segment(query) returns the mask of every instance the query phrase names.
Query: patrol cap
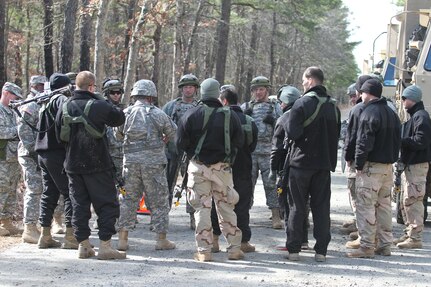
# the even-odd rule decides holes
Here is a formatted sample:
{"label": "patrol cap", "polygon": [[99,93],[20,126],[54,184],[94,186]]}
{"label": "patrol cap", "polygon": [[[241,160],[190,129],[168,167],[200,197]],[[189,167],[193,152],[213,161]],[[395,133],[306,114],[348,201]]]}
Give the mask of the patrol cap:
{"label": "patrol cap", "polygon": [[374,79],[370,79],[366,81],[365,82],[362,86],[361,85],[360,92],[361,92],[373,95],[373,96],[378,97],[380,98],[382,94],[382,85],[379,80]]}
{"label": "patrol cap", "polygon": [[15,84],[10,82],[7,82],[3,85],[2,89],[2,93],[4,91],[7,91],[22,99],[23,98],[22,93],[22,91],[20,87]]}
{"label": "patrol cap", "polygon": [[41,75],[34,75],[36,76],[32,76],[30,80],[30,85],[44,84],[44,83],[48,81],[46,77]]}
{"label": "patrol cap", "polygon": [[402,94],[402,99],[409,99],[416,103],[421,101],[422,99],[422,91],[420,87],[415,85],[411,85],[405,89],[404,90]]}
{"label": "patrol cap", "polygon": [[372,79],[372,77],[368,75],[362,75],[360,76],[359,76],[357,80],[355,85],[355,89],[359,92],[362,86],[365,82],[366,81],[370,79]]}
{"label": "patrol cap", "polygon": [[288,85],[280,88],[278,92],[279,98],[280,101],[286,105],[294,102],[298,99],[300,98],[301,94],[299,90],[292,86]]}
{"label": "patrol cap", "polygon": [[144,79],[136,82],[135,83],[132,90],[131,95],[132,96],[144,96],[157,97],[157,93],[155,84],[150,80],[146,80]]}
{"label": "patrol cap", "polygon": [[51,90],[55,90],[66,86],[72,83],[70,79],[67,75],[59,73],[55,73],[50,76],[50,84]]}

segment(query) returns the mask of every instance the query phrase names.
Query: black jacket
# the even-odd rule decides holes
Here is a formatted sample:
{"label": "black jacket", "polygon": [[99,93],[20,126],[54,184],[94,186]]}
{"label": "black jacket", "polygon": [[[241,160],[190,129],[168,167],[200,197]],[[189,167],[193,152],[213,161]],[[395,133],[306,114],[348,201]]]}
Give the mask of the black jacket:
{"label": "black jacket", "polygon": [[394,111],[388,106],[385,98],[380,98],[371,101],[366,104],[362,112],[360,117],[357,135],[355,155],[356,170],[362,170],[366,161],[381,163],[394,163],[398,158],[400,143],[400,129],[401,125],[398,117]]}
{"label": "black jacket", "polygon": [[429,114],[424,108],[423,102],[421,101],[414,105],[414,106],[407,110],[411,117],[408,121],[403,124],[401,147],[401,161],[405,164],[416,164],[431,161],[431,122]]}
{"label": "black jacket", "polygon": [[351,110],[349,114],[349,118],[348,123],[347,130],[344,143],[344,157],[346,161],[353,161],[355,160],[356,138],[360,116],[365,105],[361,102],[356,104]]}
{"label": "black jacket", "polygon": [[[183,115],[180,122],[179,122],[175,141],[177,146],[186,152],[190,160],[195,154],[195,150],[202,133],[204,118],[204,104],[190,109]],[[199,161],[208,165],[220,162],[224,162],[226,157],[225,148],[225,137],[224,120],[225,114],[220,112],[216,112],[213,120],[208,121],[208,127],[206,136],[199,155]],[[229,134],[230,138],[231,156],[235,155],[237,149],[241,148],[244,143],[244,135],[242,130],[240,121],[235,113],[231,112]],[[223,105],[216,99],[209,99],[202,102],[206,105],[213,108],[219,108]]]}
{"label": "black jacket", "polygon": [[277,171],[281,171],[283,169],[288,150],[288,139],[285,132],[284,127],[287,123],[288,117],[288,113],[292,107],[293,103],[283,109],[283,114],[277,120],[274,130],[274,134],[272,139],[272,143],[270,159],[270,164],[271,170]]}
{"label": "black jacket", "polygon": [[[254,150],[256,148],[258,131],[256,124],[255,124],[253,120],[252,125],[252,142],[248,145],[245,139],[242,147],[238,149],[232,169],[233,175],[234,180],[239,178],[244,179],[251,179],[252,174],[252,158],[251,154]],[[230,106],[231,110],[237,115],[242,125],[246,123],[246,117],[242,110],[239,106]]]}
{"label": "black jacket", "polygon": [[[94,138],[87,132],[83,124],[71,124],[70,140],[66,145],[66,159],[64,165],[66,173],[79,174],[87,174],[105,171],[112,169],[113,165],[109,154],[108,145],[108,141],[106,135],[99,139]],[[105,127],[105,125],[113,127],[119,126],[123,124],[125,120],[125,115],[121,110],[112,104],[105,100],[96,100],[91,106],[88,117],[93,126],[101,132]],[[70,100],[76,103],[81,110],[72,104],[68,103],[68,111],[70,116],[80,116],[84,110],[86,103],[91,99],[95,99],[95,95],[88,91],[76,90]],[[57,137],[59,140],[63,113],[61,109],[57,114],[56,121],[56,127]]]}
{"label": "black jacket", "polygon": [[304,128],[304,123],[316,110],[319,101],[313,97],[307,96],[307,93],[314,91],[320,97],[328,97],[325,87],[319,85],[308,90],[300,99],[296,100],[292,108],[288,114],[288,118],[284,127],[288,138],[293,141],[292,151],[290,159],[290,166],[300,168],[308,169],[329,170],[334,171],[337,163],[337,154],[341,123],[340,118],[341,118],[339,109],[329,102],[322,104],[319,112],[311,124]]}

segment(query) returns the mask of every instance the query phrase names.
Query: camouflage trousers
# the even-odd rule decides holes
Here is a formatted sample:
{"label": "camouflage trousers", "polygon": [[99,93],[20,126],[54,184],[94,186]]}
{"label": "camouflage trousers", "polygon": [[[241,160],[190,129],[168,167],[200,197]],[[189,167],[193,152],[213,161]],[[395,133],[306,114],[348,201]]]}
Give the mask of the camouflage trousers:
{"label": "camouflage trousers", "polygon": [[265,192],[266,200],[266,205],[271,209],[275,208],[279,208],[278,196],[276,189],[276,180],[271,180],[268,178],[270,171],[270,154],[252,154],[252,175],[253,195],[255,187],[259,174],[259,169],[260,171],[262,180]]}
{"label": "camouflage trousers", "polygon": [[213,233],[211,221],[211,216],[212,200],[214,199],[221,232],[225,237],[229,245],[228,251],[239,249],[240,247],[242,236],[241,230],[237,226],[237,217],[234,211],[235,204],[239,201],[239,196],[233,187],[232,171],[228,163],[219,163],[208,166],[201,164],[191,160],[188,169],[189,178],[188,179],[187,190],[189,203],[195,210],[196,225],[195,236],[198,252],[211,252],[213,241]]}
{"label": "camouflage trousers", "polygon": [[356,171],[354,162],[353,161],[348,169],[347,184],[349,191],[349,196],[351,208],[354,215],[356,214],[356,197],[357,199],[356,192]]}
{"label": "camouflage trousers", "polygon": [[361,247],[370,248],[376,248],[376,239],[378,239],[379,247],[391,246],[393,237],[392,232],[391,190],[393,182],[392,165],[372,162],[366,162],[361,173],[357,173],[356,178],[356,192],[357,196],[356,207],[356,211],[357,225],[360,238]]}
{"label": "camouflage trousers", "polygon": [[17,206],[17,201],[16,196],[17,186],[21,176],[19,163],[15,162],[0,161],[0,219],[9,219],[13,218],[14,213]]}
{"label": "camouflage trousers", "polygon": [[424,218],[424,208],[423,199],[425,194],[426,178],[429,166],[428,162],[426,162],[407,166],[402,176],[403,196],[402,204],[404,209],[405,217],[405,223],[407,227],[407,235],[411,238],[418,240],[422,240],[422,233],[424,226],[423,222]]}
{"label": "camouflage trousers", "polygon": [[139,206],[139,202],[144,192],[146,205],[151,213],[151,222],[156,233],[168,233],[170,204],[169,203],[169,192],[166,178],[165,165],[161,164],[154,164],[150,165],[135,163],[126,163],[123,168],[123,176],[125,180],[125,184],[126,196],[120,195],[120,216],[118,224],[119,229],[134,230],[137,217],[136,212]]}
{"label": "camouflage trousers", "polygon": [[33,157],[27,156],[19,156],[18,161],[22,169],[25,187],[24,200],[24,211],[23,220],[25,224],[35,224],[38,222],[40,205],[40,201],[43,189],[42,184],[42,177],[40,169],[37,163]]}

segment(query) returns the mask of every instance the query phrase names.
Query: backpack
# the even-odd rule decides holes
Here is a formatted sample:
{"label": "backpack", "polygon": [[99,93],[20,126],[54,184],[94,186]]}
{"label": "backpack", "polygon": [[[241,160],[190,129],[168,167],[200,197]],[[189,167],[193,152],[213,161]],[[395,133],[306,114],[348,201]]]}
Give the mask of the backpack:
{"label": "backpack", "polygon": [[336,119],[337,123],[338,121],[338,114],[336,104],[335,106],[336,101],[330,97],[329,96],[325,97],[320,97],[313,91],[303,95],[306,96],[317,98],[318,102],[316,109],[311,116],[304,121],[303,126],[304,128],[308,126],[314,121],[318,114],[320,110],[322,105],[325,103],[330,103],[333,105]]}

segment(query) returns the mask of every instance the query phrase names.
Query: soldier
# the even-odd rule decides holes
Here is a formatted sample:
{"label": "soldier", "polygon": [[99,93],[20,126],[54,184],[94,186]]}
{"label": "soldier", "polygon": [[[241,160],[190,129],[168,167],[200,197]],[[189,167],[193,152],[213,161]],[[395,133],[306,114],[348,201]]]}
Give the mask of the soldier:
{"label": "soldier", "polygon": [[403,202],[406,219],[406,234],[398,240],[397,247],[403,249],[422,248],[422,233],[424,226],[424,207],[423,200],[425,193],[426,178],[431,160],[431,150],[430,146],[431,140],[431,121],[429,115],[425,110],[422,100],[422,91],[419,86],[412,85],[406,88],[402,94],[403,106],[410,115],[410,119],[403,124],[401,146],[401,161],[403,165],[404,173],[402,174],[403,194]]}
{"label": "soldier", "polygon": [[152,104],[157,98],[157,91],[154,83],[149,80],[140,80],[135,83],[131,94],[134,98],[135,104],[125,109],[126,121],[120,132],[124,140],[123,148],[124,152],[124,163],[123,174],[126,183],[125,188],[126,194],[121,196],[120,206],[119,235],[118,250],[128,250],[128,232],[134,229],[137,218],[136,213],[137,204],[144,191],[147,205],[151,207],[151,222],[157,235],[155,249],[160,250],[175,249],[175,244],[165,238],[168,231],[170,206],[169,201],[169,192],[166,177],[165,169],[167,161],[164,150],[165,142],[173,140],[176,129],[175,123],[161,110]]}
{"label": "soldier", "polygon": [[[21,116],[18,121],[18,134],[20,141],[18,145],[18,161],[20,164],[23,172],[25,188],[24,201],[24,231],[22,235],[23,242],[35,244],[39,241],[40,233],[36,225],[39,216],[40,202],[42,191],[42,179],[40,169],[38,165],[37,154],[35,150],[36,132],[35,126],[37,125],[39,118],[39,106],[36,102],[32,102],[18,108]],[[48,81],[45,76],[36,75],[31,77],[30,82],[30,92],[27,98],[28,101],[44,91],[44,83]]]}
{"label": "soldier", "polygon": [[[237,224],[242,233],[241,250],[246,253],[255,251],[255,246],[249,243],[252,234],[249,224],[250,215],[249,213],[252,196],[252,182],[251,178],[252,164],[251,154],[256,147],[257,139],[257,127],[252,118],[244,114],[238,104],[238,96],[235,91],[235,87],[231,85],[225,85],[220,88],[221,93],[219,98],[223,105],[229,107],[239,118],[243,129],[245,138],[244,145],[238,151],[235,158],[235,161],[232,166],[232,172],[234,188],[239,194],[239,201],[235,206],[234,211],[237,217]],[[211,215],[213,231],[213,246],[212,251],[217,252],[220,250],[219,245],[219,238],[221,232],[215,205],[213,200]]]}
{"label": "soldier", "polygon": [[331,239],[330,228],[330,217],[331,177],[330,172],[335,170],[337,159],[338,141],[340,129],[340,112],[335,103],[327,93],[326,89],[323,85],[324,78],[323,71],[317,67],[308,67],[303,74],[303,81],[304,95],[296,101],[290,111],[284,128],[287,138],[293,141],[289,167],[288,182],[289,186],[288,193],[289,212],[287,238],[288,260],[298,261],[303,237],[305,216],[308,216],[306,206],[308,199],[310,200],[310,205],[313,217],[314,227],[313,234],[316,240],[315,248],[315,261],[322,262],[326,261],[327,247]]}
{"label": "soldier", "polygon": [[18,182],[20,178],[20,169],[17,158],[17,150],[19,141],[17,133],[17,122],[15,114],[8,106],[11,100],[23,99],[21,88],[14,84],[7,81],[2,88],[2,93],[0,99],[0,236],[6,236],[17,233],[17,229],[12,222],[12,218],[16,204],[16,190]]}
{"label": "soldier", "polygon": [[187,185],[188,201],[196,211],[196,228],[195,235],[197,247],[197,252],[193,257],[198,261],[212,261],[211,250],[213,242],[213,236],[210,217],[212,200],[214,199],[216,206],[221,229],[229,244],[228,251],[228,259],[233,260],[242,259],[244,255],[240,248],[242,235],[241,231],[237,226],[237,217],[233,210],[239,198],[238,194],[233,187],[231,165],[235,156],[236,150],[243,146],[244,138],[240,121],[234,112],[227,107],[223,107],[218,99],[220,86],[218,81],[210,78],[202,82],[200,90],[202,104],[186,112],[179,124],[176,136],[176,144],[187,153],[187,157],[190,161],[188,169],[189,180]]}
{"label": "soldier", "polygon": [[[39,222],[42,227],[42,233],[39,238],[37,243],[39,248],[61,247],[67,249],[78,249],[78,244],[73,235],[72,222],[72,204],[69,195],[68,178],[63,172],[63,165],[65,157],[65,147],[57,141],[54,127],[55,117],[62,104],[70,94],[69,86],[71,81],[65,74],[55,73],[50,76],[50,86],[52,90],[63,89],[52,95],[48,101],[41,106],[39,113],[39,120],[37,126],[39,131],[36,135],[35,146],[35,150],[38,154],[38,160],[42,175],[42,180],[43,190],[40,203],[40,209]],[[66,229],[66,233],[62,244],[52,238],[51,229],[53,218],[61,218],[62,209],[57,210],[60,194],[63,195]]]}
{"label": "soldier", "polygon": [[95,76],[91,72],[83,71],[76,76],[76,89],[71,97],[63,105],[56,117],[56,134],[58,139],[66,143],[66,157],[64,163],[64,169],[69,179],[69,185],[73,206],[73,213],[72,222],[75,237],[79,243],[78,258],[88,258],[94,256],[95,252],[88,239],[91,233],[89,226],[91,215],[90,207],[92,203],[98,218],[100,246],[97,259],[125,259],[127,254],[119,252],[111,247],[111,237],[116,233],[115,224],[119,216],[119,206],[105,131],[105,126],[119,126],[124,123],[125,117],[122,111],[102,98],[95,95]]}
{"label": "soldier", "polygon": [[360,91],[362,100],[365,105],[359,119],[358,129],[356,137],[355,162],[356,172],[356,215],[360,244],[360,248],[355,251],[347,253],[348,258],[373,258],[375,254],[391,256],[392,232],[391,208],[392,164],[397,160],[400,144],[400,122],[395,112],[388,106],[385,98],[381,98],[382,86],[380,82],[374,79],[369,79],[361,86]]}
{"label": "soldier", "polygon": [[275,178],[269,178],[270,168],[270,161],[271,145],[275,124],[277,119],[282,113],[280,106],[276,101],[269,100],[269,93],[271,85],[268,79],[262,76],[257,76],[251,82],[251,92],[254,99],[252,101],[244,103],[241,107],[246,115],[252,116],[258,128],[258,140],[256,148],[252,154],[253,169],[252,173],[253,189],[253,194],[257,179],[260,171],[264,187],[266,199],[266,203],[272,213],[272,228],[281,230],[282,226],[276,188]]}
{"label": "soldier", "polygon": [[[174,122],[177,125],[186,111],[198,105],[198,101],[196,99],[197,92],[200,85],[197,77],[192,74],[187,74],[182,76],[178,83],[178,87],[182,96],[165,104],[162,109]],[[172,142],[167,144],[167,156],[168,160],[167,171],[167,178],[170,195],[170,205],[172,204],[173,194],[173,190],[175,186],[184,151],[179,150]],[[186,200],[186,211],[190,216],[190,228],[194,231],[195,225],[194,210]],[[187,165],[187,163],[182,163],[183,165]]]}

